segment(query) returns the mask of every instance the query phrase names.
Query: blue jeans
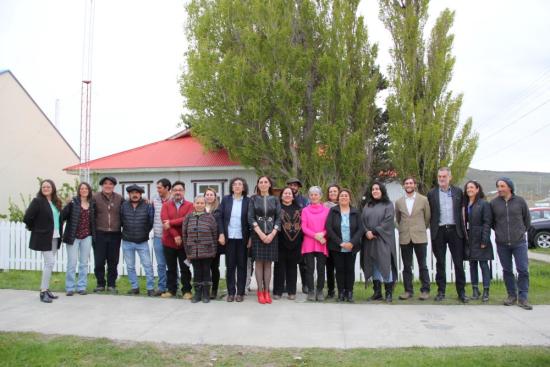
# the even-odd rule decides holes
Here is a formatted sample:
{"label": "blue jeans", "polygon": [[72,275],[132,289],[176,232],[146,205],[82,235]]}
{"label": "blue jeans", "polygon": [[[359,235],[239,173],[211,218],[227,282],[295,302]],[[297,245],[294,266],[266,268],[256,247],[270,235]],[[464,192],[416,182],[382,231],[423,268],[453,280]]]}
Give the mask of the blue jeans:
{"label": "blue jeans", "polygon": [[87,286],[88,265],[92,244],[92,237],[90,236],[83,239],[76,239],[72,245],[66,244],[67,260],[66,283],[66,291],[75,291],[75,283],[77,260],[78,262],[78,281],[76,285],[76,290],[79,291],[86,290]]}
{"label": "blue jeans", "polygon": [[386,279],[384,279],[382,274],[379,269],[375,261],[373,264],[373,280],[377,280],[384,283],[389,283],[393,282],[393,272],[390,268],[390,273],[388,278]]}
{"label": "blue jeans", "polygon": [[481,269],[482,275],[482,281],[484,289],[489,289],[491,280],[491,272],[488,261],[470,261],[470,269],[471,283],[472,287],[478,287],[479,279],[478,264]]}
{"label": "blue jeans", "polygon": [[[509,296],[518,297],[517,289],[519,289],[519,300],[528,300],[529,277],[528,260],[528,246],[527,241],[516,245],[505,245],[497,244],[497,251],[503,270],[503,276],[507,291]],[[518,276],[516,288],[516,280],[513,271],[512,257],[514,259]]]}
{"label": "blue jeans", "polygon": [[146,276],[146,286],[147,290],[154,290],[154,276],[152,263],[149,251],[148,242],[136,243],[122,240],[122,244],[124,260],[126,264],[129,279],[132,289],[138,289],[139,287],[135,266],[135,253],[137,252],[139,256],[141,264],[144,269]]}
{"label": "blue jeans", "polygon": [[166,292],[166,284],[167,280],[166,275],[166,261],[164,255],[163,245],[162,244],[161,237],[156,237],[155,235],[153,242],[154,252],[157,263],[158,281],[158,287],[159,291]]}

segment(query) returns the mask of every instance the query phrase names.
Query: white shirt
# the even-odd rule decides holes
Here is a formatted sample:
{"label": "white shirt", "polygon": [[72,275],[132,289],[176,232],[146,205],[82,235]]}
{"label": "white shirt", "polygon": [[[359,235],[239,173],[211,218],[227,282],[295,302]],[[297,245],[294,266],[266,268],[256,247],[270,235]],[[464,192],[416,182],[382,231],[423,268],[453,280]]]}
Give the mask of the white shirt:
{"label": "white shirt", "polygon": [[405,195],[405,199],[407,210],[409,214],[409,216],[412,215],[412,212],[414,204],[416,197],[416,192],[415,192],[412,197]]}

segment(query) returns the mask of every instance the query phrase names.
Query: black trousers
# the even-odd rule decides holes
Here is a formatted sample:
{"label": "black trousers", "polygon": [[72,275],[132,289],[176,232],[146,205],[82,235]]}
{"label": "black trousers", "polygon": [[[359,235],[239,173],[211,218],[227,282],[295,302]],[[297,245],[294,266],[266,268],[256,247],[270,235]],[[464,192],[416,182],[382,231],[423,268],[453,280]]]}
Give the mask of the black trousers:
{"label": "black trousers", "polygon": [[315,291],[314,282],[314,276],[315,268],[317,271],[317,291],[322,291],[324,287],[325,277],[325,272],[326,258],[324,254],[319,252],[313,252],[311,253],[304,254],[304,258],[306,263],[306,280],[309,293]]}
{"label": "black trousers", "polygon": [[211,267],[210,269],[212,277],[212,291],[217,291],[218,289],[220,277],[220,272],[219,268],[220,262],[220,256],[222,255],[218,251],[215,257],[211,259]]}
{"label": "black trousers", "polygon": [[[94,253],[94,272],[97,282],[98,287],[106,287],[106,283],[108,287],[116,287],[116,282],[118,275],[117,267],[119,262],[120,249],[121,243],[121,232],[111,232],[97,231],[96,239],[93,245]],[[107,283],[105,280],[105,264],[107,264]]]}
{"label": "black trousers", "polygon": [[298,265],[301,259],[301,250],[299,246],[294,249],[290,249],[282,245],[279,245],[278,260],[274,266],[274,278],[273,295],[282,295],[285,291],[285,284],[287,294],[292,295],[296,295],[296,289]]}
{"label": "black trousers", "polygon": [[441,226],[438,230],[436,237],[432,244],[433,252],[436,258],[436,281],[438,288],[438,293],[445,294],[446,284],[446,258],[447,244],[451,253],[456,275],[456,286],[457,294],[460,296],[465,294],[465,275],[463,263],[464,257],[464,249],[463,240],[458,237],[455,226]]}
{"label": "black trousers", "polygon": [[183,246],[177,249],[165,246],[163,247],[167,268],[167,290],[174,295],[177,293],[178,281],[178,266],[179,264],[180,275],[181,287],[182,293],[186,293],[191,292],[191,272],[189,268],[184,262],[187,257]]}
{"label": "black trousers", "polygon": [[353,288],[355,280],[355,271],[356,253],[352,252],[341,252],[331,251],[330,253],[331,257],[334,261],[335,268],[336,272],[336,280],[339,293],[340,292],[349,291],[353,291]]}
{"label": "black trousers", "polygon": [[228,294],[232,296],[236,295],[244,296],[247,276],[247,250],[245,241],[242,239],[229,239],[226,245],[225,251],[226,271],[226,278]]}
{"label": "black trousers", "polygon": [[327,257],[326,262],[326,272],[327,288],[329,292],[334,291],[335,287],[335,265],[334,260],[332,256],[332,251],[329,252],[329,257]]}
{"label": "black trousers", "polygon": [[204,259],[195,259],[191,260],[193,268],[194,278],[193,280],[195,285],[208,285],[212,282],[211,269],[212,258],[206,258]]}
{"label": "black trousers", "polygon": [[302,283],[303,286],[307,286],[307,267],[306,263],[305,258],[303,255],[299,263],[299,268],[300,276]]}
{"label": "black trousers", "polygon": [[429,272],[427,266],[427,243],[416,244],[411,242],[406,245],[400,245],[403,263],[403,278],[404,288],[406,292],[414,293],[413,286],[413,274],[412,270],[413,264],[413,252],[414,250],[419,267],[419,275],[421,283],[421,292],[430,292],[430,281]]}

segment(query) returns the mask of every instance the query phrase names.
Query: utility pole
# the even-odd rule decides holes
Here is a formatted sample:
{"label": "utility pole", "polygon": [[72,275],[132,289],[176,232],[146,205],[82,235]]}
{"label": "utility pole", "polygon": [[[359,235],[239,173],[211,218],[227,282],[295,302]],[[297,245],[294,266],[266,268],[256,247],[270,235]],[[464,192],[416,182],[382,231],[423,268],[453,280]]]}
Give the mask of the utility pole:
{"label": "utility pole", "polygon": [[81,181],[90,182],[90,170],[88,164],[90,157],[90,143],[91,121],[91,108],[92,86],[92,66],[93,44],[94,15],[95,9],[94,0],[85,0],[84,29],[83,51],[82,66],[81,102],[80,138],[80,160],[81,166],[79,174]]}

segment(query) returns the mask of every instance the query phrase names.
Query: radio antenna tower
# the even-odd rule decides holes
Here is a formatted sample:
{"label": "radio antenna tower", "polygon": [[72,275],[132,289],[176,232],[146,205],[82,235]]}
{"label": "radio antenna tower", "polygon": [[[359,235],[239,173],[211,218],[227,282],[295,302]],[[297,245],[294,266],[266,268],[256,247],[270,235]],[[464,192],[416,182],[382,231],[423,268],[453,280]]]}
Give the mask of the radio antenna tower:
{"label": "radio antenna tower", "polygon": [[83,55],[82,62],[81,106],[80,133],[80,166],[79,175],[81,181],[90,182],[90,170],[88,164],[90,157],[90,141],[91,119],[92,76],[93,33],[94,25],[94,17],[95,9],[94,0],[84,0],[85,4],[84,25]]}

